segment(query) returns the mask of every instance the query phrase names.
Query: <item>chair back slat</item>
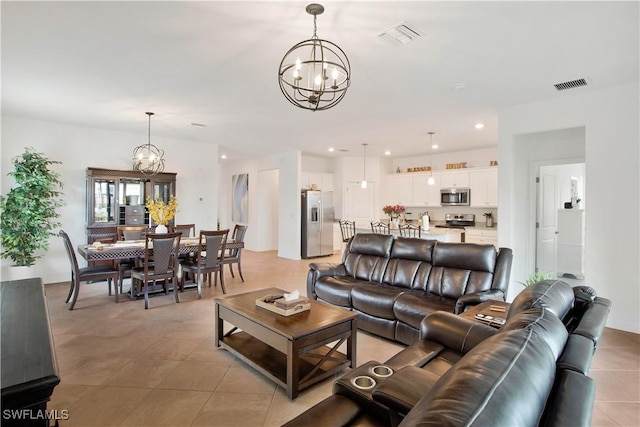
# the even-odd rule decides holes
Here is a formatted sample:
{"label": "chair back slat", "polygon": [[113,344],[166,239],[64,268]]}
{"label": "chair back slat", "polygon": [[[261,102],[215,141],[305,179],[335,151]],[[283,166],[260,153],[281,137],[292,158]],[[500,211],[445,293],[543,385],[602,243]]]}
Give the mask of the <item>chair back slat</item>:
{"label": "chair back slat", "polygon": [[399,232],[401,237],[405,237],[420,238],[421,236],[421,228],[419,225],[411,224],[400,224],[399,227]]}
{"label": "chair back slat", "polygon": [[354,236],[356,232],[356,226],[355,221],[347,220],[342,220],[339,222],[342,236],[343,242],[346,242]]}
{"label": "chair back slat", "polygon": [[390,235],[390,224],[382,222],[371,222],[371,228],[373,233]]}
{"label": "chair back slat", "polygon": [[[233,241],[240,243],[245,241],[244,240],[248,226],[244,225],[240,225],[236,224],[233,232],[232,237]],[[240,249],[230,249],[229,252],[228,257],[237,257]]]}
{"label": "chair back slat", "polygon": [[[166,234],[147,234],[145,241],[145,275],[149,277],[166,275],[178,269],[178,258],[180,243],[181,233],[168,233]],[[152,273],[149,275],[149,269],[152,269]]]}
{"label": "chair back slat", "polygon": [[174,231],[177,232],[181,233],[182,237],[192,237],[195,233],[195,224],[176,224],[174,227]]}
{"label": "chair back slat", "polygon": [[135,226],[118,226],[117,230],[118,232],[118,240],[143,240],[148,228],[146,225],[142,225],[138,226],[134,225]]}
{"label": "chair back slat", "polygon": [[79,268],[76,255],[68,234],[64,231],[60,229],[59,234],[63,239],[66,251],[70,261],[72,273],[72,277],[79,277]]}

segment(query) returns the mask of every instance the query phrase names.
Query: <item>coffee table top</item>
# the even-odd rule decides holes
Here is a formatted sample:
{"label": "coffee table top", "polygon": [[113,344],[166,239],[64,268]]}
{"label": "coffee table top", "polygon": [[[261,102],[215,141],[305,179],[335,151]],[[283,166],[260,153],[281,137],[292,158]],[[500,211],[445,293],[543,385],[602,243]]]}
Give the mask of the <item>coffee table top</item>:
{"label": "coffee table top", "polygon": [[267,295],[280,294],[287,291],[273,287],[244,293],[224,296],[215,298],[215,303],[256,322],[269,329],[290,339],[297,339],[301,337],[356,318],[356,313],[339,308],[317,301],[309,299],[311,306],[309,310],[289,316],[284,316],[257,306],[256,300]]}

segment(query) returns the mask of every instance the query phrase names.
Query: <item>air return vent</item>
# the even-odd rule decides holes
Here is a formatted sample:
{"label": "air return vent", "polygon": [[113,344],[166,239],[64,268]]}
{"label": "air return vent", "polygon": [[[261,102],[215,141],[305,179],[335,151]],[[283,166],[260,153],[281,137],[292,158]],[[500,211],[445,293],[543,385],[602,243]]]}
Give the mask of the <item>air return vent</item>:
{"label": "air return vent", "polygon": [[587,84],[586,80],[583,78],[580,79],[556,84],[554,86],[558,91],[575,88],[577,87],[586,86]]}
{"label": "air return vent", "polygon": [[396,46],[406,44],[421,36],[423,34],[410,24],[406,22],[402,22],[402,23],[395,25],[388,29],[378,34],[378,37],[386,42]]}

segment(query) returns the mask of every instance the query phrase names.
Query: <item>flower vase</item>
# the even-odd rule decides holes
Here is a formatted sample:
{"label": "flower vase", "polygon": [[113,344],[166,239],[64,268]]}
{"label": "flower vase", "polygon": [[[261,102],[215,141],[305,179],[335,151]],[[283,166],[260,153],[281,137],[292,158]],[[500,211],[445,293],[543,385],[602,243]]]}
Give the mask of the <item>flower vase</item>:
{"label": "flower vase", "polygon": [[166,225],[160,224],[156,226],[155,233],[158,234],[164,234],[168,233],[168,229],[167,229]]}
{"label": "flower vase", "polygon": [[398,229],[399,227],[399,219],[396,217],[392,218],[391,217],[390,227],[393,229]]}

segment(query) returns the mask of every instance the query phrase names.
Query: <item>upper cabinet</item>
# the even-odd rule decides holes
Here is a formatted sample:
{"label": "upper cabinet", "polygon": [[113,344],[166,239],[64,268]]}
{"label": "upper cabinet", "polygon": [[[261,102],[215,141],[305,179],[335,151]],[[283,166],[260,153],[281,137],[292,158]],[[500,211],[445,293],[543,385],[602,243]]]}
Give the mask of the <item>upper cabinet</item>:
{"label": "upper cabinet", "polygon": [[145,201],[147,196],[154,198],[158,197],[166,202],[175,193],[176,173],[163,173],[153,176],[148,176],[136,171],[126,171],[92,168],[88,168],[86,176],[87,192],[87,209],[86,218],[88,227],[113,227],[119,225],[130,225],[149,224],[149,217],[145,207]]}
{"label": "upper cabinet", "polygon": [[321,191],[334,191],[334,175],[329,173],[305,172],[301,172],[301,189],[311,189],[315,184],[315,188]]}
{"label": "upper cabinet", "polygon": [[467,188],[469,187],[470,179],[468,170],[457,170],[453,171],[447,171],[441,173],[441,188],[455,188],[453,187]]}
{"label": "upper cabinet", "polygon": [[472,207],[498,207],[498,169],[494,167],[492,168],[480,169],[476,169],[469,171],[470,205]]}
{"label": "upper cabinet", "polygon": [[429,173],[409,173],[407,174],[391,174],[387,176],[387,204],[400,204],[405,206],[428,207],[440,207],[440,173],[431,173],[434,180],[434,185],[428,185]]}

